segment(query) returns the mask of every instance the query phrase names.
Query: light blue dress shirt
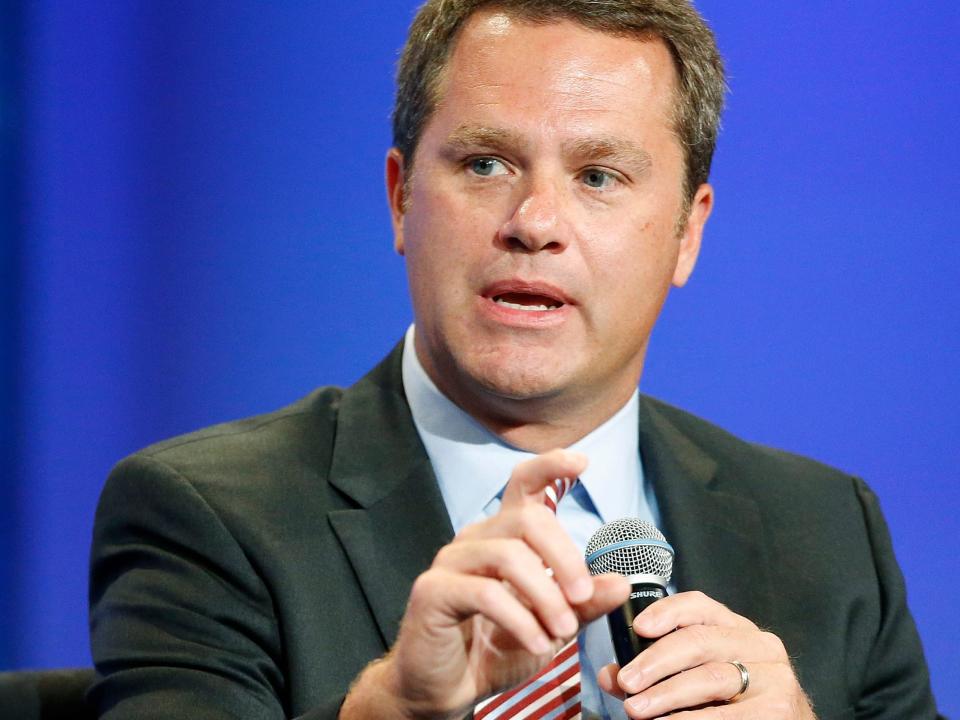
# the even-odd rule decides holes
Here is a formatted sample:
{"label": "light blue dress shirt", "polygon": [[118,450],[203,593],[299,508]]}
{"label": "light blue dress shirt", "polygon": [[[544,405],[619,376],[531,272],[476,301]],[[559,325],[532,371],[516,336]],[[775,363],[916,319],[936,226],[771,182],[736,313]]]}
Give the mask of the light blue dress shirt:
{"label": "light blue dress shirt", "polygon": [[[407,331],[402,361],[403,385],[416,427],[432,464],[454,531],[495,514],[500,506],[500,497],[514,466],[536,454],[512,447],[481,425],[438,390],[417,359],[414,344],[414,329],[412,325]],[[628,401],[613,417],[568,448],[587,455],[590,464],[580,477],[580,484],[558,505],[558,520],[582,551],[593,532],[604,523],[625,517],[636,517],[658,524],[657,506],[650,483],[645,482],[638,443],[638,392],[634,393]],[[615,660],[606,619],[601,618],[587,626],[580,636],[581,698],[584,718],[626,719],[622,703],[600,691],[596,683],[596,671]]]}

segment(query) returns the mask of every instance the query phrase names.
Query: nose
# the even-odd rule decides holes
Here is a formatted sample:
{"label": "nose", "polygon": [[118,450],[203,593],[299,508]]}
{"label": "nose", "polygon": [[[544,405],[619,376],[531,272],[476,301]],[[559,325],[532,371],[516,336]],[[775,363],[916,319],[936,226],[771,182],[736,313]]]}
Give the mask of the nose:
{"label": "nose", "polygon": [[544,251],[553,252],[562,252],[568,244],[566,209],[562,190],[552,183],[544,181],[531,182],[524,190],[512,214],[501,227],[498,235],[501,244],[505,249],[532,253]]}

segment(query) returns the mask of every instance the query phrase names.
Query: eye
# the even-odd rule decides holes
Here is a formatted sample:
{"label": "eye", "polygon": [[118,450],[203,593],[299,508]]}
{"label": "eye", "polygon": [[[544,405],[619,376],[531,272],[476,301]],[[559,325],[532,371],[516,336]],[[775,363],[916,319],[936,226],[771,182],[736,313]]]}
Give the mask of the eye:
{"label": "eye", "polygon": [[470,160],[468,166],[473,173],[479,176],[492,176],[505,174],[507,170],[503,162],[495,158],[489,157],[478,157]]}
{"label": "eye", "polygon": [[582,180],[588,187],[599,189],[604,189],[609,187],[618,180],[615,175],[607,171],[597,168],[589,168],[580,175]]}

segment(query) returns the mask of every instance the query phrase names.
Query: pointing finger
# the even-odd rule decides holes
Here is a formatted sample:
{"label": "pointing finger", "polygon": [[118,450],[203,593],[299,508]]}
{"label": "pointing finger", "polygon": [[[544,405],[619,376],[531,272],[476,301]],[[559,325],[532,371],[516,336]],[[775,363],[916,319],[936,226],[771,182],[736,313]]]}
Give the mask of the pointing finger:
{"label": "pointing finger", "polygon": [[588,461],[585,455],[567,450],[556,449],[516,465],[503,494],[502,507],[509,509],[518,507],[528,502],[545,503],[545,489],[558,478],[577,478],[587,466]]}

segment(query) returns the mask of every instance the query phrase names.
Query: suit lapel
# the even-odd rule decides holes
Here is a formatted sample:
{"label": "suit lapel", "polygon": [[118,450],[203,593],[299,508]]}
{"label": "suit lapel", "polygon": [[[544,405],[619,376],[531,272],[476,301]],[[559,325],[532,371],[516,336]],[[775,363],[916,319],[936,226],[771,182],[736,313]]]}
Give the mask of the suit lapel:
{"label": "suit lapel", "polygon": [[675,581],[678,590],[700,590],[746,617],[761,620],[769,618],[772,606],[767,554],[761,516],[756,502],[744,494],[736,478],[666,417],[651,400],[641,397],[640,428],[640,444],[645,474],[653,481],[665,534],[676,550]]}
{"label": "suit lapel", "polygon": [[390,647],[395,640],[414,578],[429,566],[436,552],[453,538],[453,531],[429,461],[416,430],[402,389],[400,345],[371,373],[344,393],[339,410],[337,430],[329,481],[359,507],[329,512],[328,519],[354,570],[377,622],[385,647]]}
{"label": "suit lapel", "polygon": [[[438,550],[452,539],[453,531],[431,467],[412,420],[402,387],[401,370],[402,343],[372,372],[344,393],[340,407],[329,482],[353,501],[357,508],[329,512],[328,519],[354,570],[369,603],[386,648],[394,643],[414,579],[429,566]],[[756,502],[742,493],[737,480],[664,414],[653,401],[640,396],[640,447],[646,476],[653,482],[665,534],[678,552],[674,580],[679,590],[700,590],[749,618],[770,618],[771,592],[762,519]]]}

